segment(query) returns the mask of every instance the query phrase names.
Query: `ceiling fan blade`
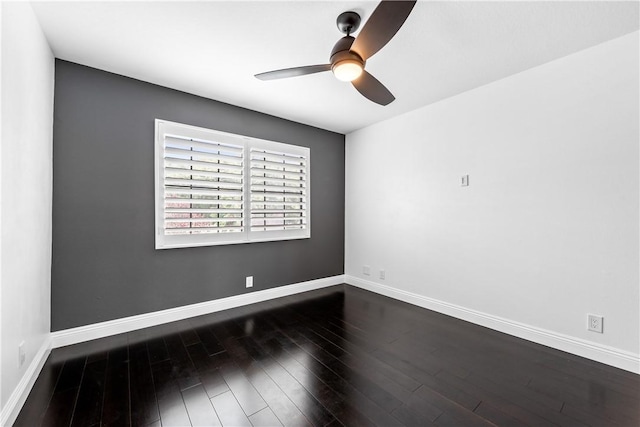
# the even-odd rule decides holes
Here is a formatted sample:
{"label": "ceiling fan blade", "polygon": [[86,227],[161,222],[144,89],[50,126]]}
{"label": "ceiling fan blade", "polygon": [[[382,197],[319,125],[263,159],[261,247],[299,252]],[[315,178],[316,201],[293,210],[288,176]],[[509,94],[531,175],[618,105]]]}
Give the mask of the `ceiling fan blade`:
{"label": "ceiling fan blade", "polygon": [[373,12],[353,43],[350,50],[355,52],[366,60],[375,54],[391,40],[404,23],[415,5],[416,1],[382,1]]}
{"label": "ceiling fan blade", "polygon": [[385,86],[369,73],[365,69],[360,77],[353,81],[352,82],[353,86],[365,97],[374,102],[384,106],[395,100],[394,96]]}
{"label": "ceiling fan blade", "polygon": [[316,65],[297,67],[277,70],[256,74],[255,77],[261,80],[270,80],[294,77],[306,75],[325,71],[329,71],[331,68],[331,64],[324,64],[320,65]]}

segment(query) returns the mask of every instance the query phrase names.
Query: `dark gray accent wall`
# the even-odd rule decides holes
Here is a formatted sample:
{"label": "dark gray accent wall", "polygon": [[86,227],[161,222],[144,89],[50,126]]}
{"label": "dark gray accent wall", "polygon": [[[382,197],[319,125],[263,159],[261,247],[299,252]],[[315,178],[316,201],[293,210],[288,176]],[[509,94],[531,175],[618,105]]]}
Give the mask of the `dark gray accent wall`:
{"label": "dark gray accent wall", "polygon": [[[327,131],[57,59],[56,68],[53,157],[53,204],[52,327],[53,331],[211,300],[344,273],[344,135]],[[311,151],[311,238],[302,240],[163,250],[154,250],[154,122],[156,118],[308,147]],[[254,288],[247,290],[244,285],[247,275],[254,275]]]}

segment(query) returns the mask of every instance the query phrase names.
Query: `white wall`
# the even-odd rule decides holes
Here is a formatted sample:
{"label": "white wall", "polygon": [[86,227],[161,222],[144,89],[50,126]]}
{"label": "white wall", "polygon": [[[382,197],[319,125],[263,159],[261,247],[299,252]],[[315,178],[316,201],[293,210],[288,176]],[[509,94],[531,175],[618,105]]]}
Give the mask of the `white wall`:
{"label": "white wall", "polygon": [[[54,59],[29,3],[1,2],[1,111],[0,214],[1,242],[0,247],[1,337],[1,371],[0,406],[4,423],[19,397],[19,391],[25,387],[49,341],[50,319],[51,219],[52,189],[52,137],[53,115]],[[18,368],[18,344],[25,340],[26,360],[22,367]]]}
{"label": "white wall", "polygon": [[[444,311],[453,303],[455,313],[471,312],[470,319],[485,319],[487,324],[500,330],[502,320],[522,331],[528,328],[588,350],[590,346],[631,359],[631,370],[637,370],[640,329],[639,306],[639,45],[637,32],[346,135],[346,275],[365,285],[383,284],[403,295],[433,302]],[[605,333],[601,335],[586,330],[586,313],[603,314]],[[461,187],[459,181],[462,174],[470,174],[470,187]],[[362,275],[363,264],[372,266],[371,276]],[[386,268],[386,280],[379,280],[378,269]]]}

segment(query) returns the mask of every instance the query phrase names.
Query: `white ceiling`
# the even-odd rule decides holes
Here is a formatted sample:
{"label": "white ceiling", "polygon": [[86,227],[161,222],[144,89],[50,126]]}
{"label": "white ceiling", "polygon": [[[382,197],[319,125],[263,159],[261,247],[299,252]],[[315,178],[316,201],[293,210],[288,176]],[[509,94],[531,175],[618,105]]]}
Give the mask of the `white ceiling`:
{"label": "white ceiling", "polygon": [[631,2],[478,2],[420,1],[394,39],[367,62],[367,70],[387,86],[397,98],[385,108],[363,98],[350,84],[337,81],[330,72],[275,81],[258,81],[253,74],[280,68],[326,63],[332,46],[341,36],[335,25],[336,17],[343,11],[354,10],[362,16],[364,24],[378,2],[355,0],[350,1],[294,1],[272,2],[261,1],[139,2],[33,2],[33,7],[56,57],[341,133],[346,133],[508,76],[639,29],[639,2]]}

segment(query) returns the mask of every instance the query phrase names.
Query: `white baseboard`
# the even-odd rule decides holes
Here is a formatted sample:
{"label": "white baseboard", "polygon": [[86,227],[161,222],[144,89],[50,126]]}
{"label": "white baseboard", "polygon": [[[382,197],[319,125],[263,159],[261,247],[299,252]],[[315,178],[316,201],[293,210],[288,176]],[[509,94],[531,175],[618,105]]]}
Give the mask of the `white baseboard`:
{"label": "white baseboard", "polygon": [[122,318],[94,324],[58,331],[51,333],[52,347],[56,348],[136,330],[193,317],[282,297],[344,283],[344,275],[330,277],[277,287],[273,288],[215,300]]}
{"label": "white baseboard", "polygon": [[498,331],[553,348],[593,360],[631,372],[640,374],[640,355],[547,330],[535,327],[431,298],[362,279],[352,276],[346,275],[345,280],[347,284],[444,314]]}
{"label": "white baseboard", "polygon": [[7,402],[0,413],[0,426],[9,426],[13,424],[16,419],[43,367],[51,351],[51,341],[48,335],[44,342],[33,359],[20,381],[13,391]]}

